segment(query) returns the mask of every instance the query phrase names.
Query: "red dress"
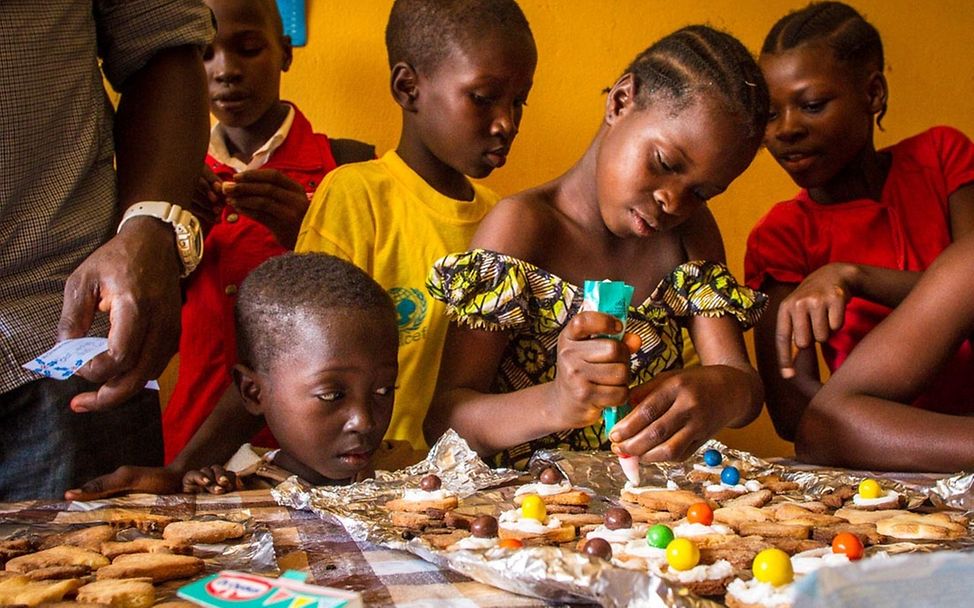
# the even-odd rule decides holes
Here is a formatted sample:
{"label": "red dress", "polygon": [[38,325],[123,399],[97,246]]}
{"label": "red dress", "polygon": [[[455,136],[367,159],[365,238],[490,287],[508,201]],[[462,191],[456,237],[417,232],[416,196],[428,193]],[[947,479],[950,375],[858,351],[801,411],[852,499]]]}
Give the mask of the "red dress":
{"label": "red dress", "polygon": [[[768,278],[779,282],[798,284],[815,270],[831,262],[844,262],[911,271],[924,271],[952,241],[951,236],[948,197],[961,187],[974,181],[974,145],[963,133],[948,127],[935,127],[883,150],[892,153],[892,161],[880,201],[862,199],[827,205],[815,203],[803,188],[793,200],[777,203],[755,226],[748,239],[745,261],[745,279],[749,288],[760,289]],[[958,414],[974,411],[974,362],[970,341],[965,341],[944,371],[913,404],[934,411]],[[847,306],[844,325],[823,346],[824,359],[832,371],[841,365],[858,342],[890,312],[889,308],[854,297]]]}
{"label": "red dress", "polygon": [[[173,393],[163,414],[163,428],[166,464],[171,462],[209,415],[231,382],[230,371],[237,360],[233,309],[238,286],[249,273],[265,260],[286,251],[265,226],[227,207],[205,239],[203,261],[185,283],[185,302],[182,308],[182,329],[180,341],[178,378]],[[308,120],[296,109],[288,135],[262,168],[278,170],[302,185],[310,198],[325,174],[337,166],[326,135],[314,133]],[[206,162],[221,179],[230,179],[237,171],[207,155]],[[254,441],[260,445],[277,447],[266,427]]]}

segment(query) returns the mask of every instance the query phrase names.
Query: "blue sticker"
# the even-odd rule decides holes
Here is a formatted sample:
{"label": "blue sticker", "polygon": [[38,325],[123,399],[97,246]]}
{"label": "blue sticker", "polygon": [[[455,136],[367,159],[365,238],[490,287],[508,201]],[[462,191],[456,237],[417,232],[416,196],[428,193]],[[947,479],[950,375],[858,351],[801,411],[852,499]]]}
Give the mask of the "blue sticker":
{"label": "blue sticker", "polygon": [[290,37],[293,46],[305,46],[307,43],[307,25],[305,0],[276,0],[277,4],[284,26],[284,33]]}

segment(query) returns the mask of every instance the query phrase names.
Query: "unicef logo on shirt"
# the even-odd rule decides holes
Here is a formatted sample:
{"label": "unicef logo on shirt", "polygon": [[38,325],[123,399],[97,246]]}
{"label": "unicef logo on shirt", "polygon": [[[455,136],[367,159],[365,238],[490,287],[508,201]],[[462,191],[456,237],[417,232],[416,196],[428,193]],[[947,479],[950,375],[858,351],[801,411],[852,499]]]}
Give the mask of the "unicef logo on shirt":
{"label": "unicef logo on shirt", "polygon": [[427,316],[428,303],[424,294],[421,290],[415,288],[401,287],[394,287],[389,290],[389,294],[394,304],[398,316],[399,338],[400,344],[405,344],[419,340],[425,337],[427,332],[426,328],[421,328]]}

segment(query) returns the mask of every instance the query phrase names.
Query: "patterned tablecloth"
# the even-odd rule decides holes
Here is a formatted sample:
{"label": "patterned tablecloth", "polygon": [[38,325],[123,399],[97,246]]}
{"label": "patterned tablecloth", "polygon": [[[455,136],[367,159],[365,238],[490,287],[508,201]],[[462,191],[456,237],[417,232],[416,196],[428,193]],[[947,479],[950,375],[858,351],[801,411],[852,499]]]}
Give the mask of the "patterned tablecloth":
{"label": "patterned tablecloth", "polygon": [[361,592],[365,605],[371,607],[497,607],[546,606],[542,601],[513,594],[473,581],[460,574],[439,568],[411,554],[353,541],[337,520],[323,519],[314,513],[277,506],[267,490],[259,490],[222,496],[204,495],[155,496],[142,494],[95,502],[78,503],[62,502],[38,502],[0,503],[0,539],[17,530],[23,530],[25,524],[43,531],[69,528],[73,524],[99,522],[99,511],[106,509],[129,509],[185,519],[209,515],[240,517],[248,515],[254,526],[265,526],[272,534],[274,551],[280,570],[293,569],[309,572],[309,582]]}

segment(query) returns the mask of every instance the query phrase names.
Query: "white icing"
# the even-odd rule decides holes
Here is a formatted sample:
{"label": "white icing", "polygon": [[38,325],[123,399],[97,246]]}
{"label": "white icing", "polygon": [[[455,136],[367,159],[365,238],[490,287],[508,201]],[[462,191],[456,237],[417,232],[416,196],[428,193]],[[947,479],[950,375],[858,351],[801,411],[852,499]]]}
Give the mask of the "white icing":
{"label": "white icing", "polygon": [[735,571],[733,566],[726,560],[722,559],[710,565],[699,565],[693,568],[683,571],[670,567],[667,571],[667,575],[684,583],[705,581],[708,580],[719,580],[733,575]]}
{"label": "white icing", "polygon": [[683,522],[673,528],[674,537],[684,537],[686,538],[716,534],[723,535],[733,534],[731,528],[722,524],[716,523],[709,525],[698,523]]}
{"label": "white icing", "polygon": [[628,556],[637,557],[651,561],[656,560],[660,560],[665,561],[665,549],[655,547],[649,544],[644,538],[640,540],[631,540],[624,545],[618,553],[620,557]]}
{"label": "white icing", "polygon": [[522,509],[518,508],[502,512],[498,520],[500,527],[510,530],[525,532],[531,534],[543,534],[548,531],[560,528],[563,523],[556,517],[548,517],[547,522],[543,523],[537,520],[523,517]]}
{"label": "white icing", "polygon": [[727,585],[727,595],[732,596],[744,604],[752,604],[772,608],[783,606],[790,606],[794,603],[795,597],[794,585],[788,584],[776,587],[768,583],[761,582],[754,579],[747,581],[736,579]]}
{"label": "white icing", "polygon": [[748,480],[743,484],[740,483],[733,485],[726,484],[722,482],[718,484],[710,484],[705,487],[708,492],[716,492],[731,491],[740,494],[748,492],[755,492],[763,488],[763,484],[756,480]]}
{"label": "white icing", "polygon": [[431,501],[442,500],[454,496],[454,494],[447,490],[441,488],[441,489],[433,491],[428,491],[420,489],[408,488],[404,490],[403,499],[407,501],[416,502]]}
{"label": "white icing", "polygon": [[549,496],[561,494],[572,491],[573,487],[567,480],[563,480],[557,484],[534,483],[524,485],[516,489],[515,496],[521,496],[527,494],[535,494],[541,496]]}
{"label": "white icing", "polygon": [[877,498],[870,499],[862,498],[858,492],[853,496],[853,503],[857,506],[874,506],[898,502],[900,495],[898,492],[892,490],[888,490],[885,495]]}
{"label": "white icing", "polygon": [[796,575],[802,575],[810,573],[824,567],[834,567],[848,564],[850,561],[846,555],[841,553],[834,553],[830,547],[825,547],[808,550],[797,554],[791,557],[792,566],[793,570]]}
{"label": "white icing", "polygon": [[635,524],[630,528],[624,528],[612,530],[603,525],[600,525],[585,535],[587,539],[596,538],[601,538],[610,543],[626,543],[632,540],[645,537],[646,531],[648,526],[645,524]]}
{"label": "white icing", "polygon": [[476,550],[489,549],[495,547],[499,539],[495,537],[489,538],[483,538],[472,536],[468,536],[457,541],[451,548],[456,549]]}
{"label": "white icing", "polygon": [[679,486],[673,480],[668,480],[665,487],[639,486],[633,486],[628,480],[624,486],[624,491],[636,495],[649,492],[668,490],[678,490]]}
{"label": "white icing", "polygon": [[628,482],[638,486],[640,482],[640,477],[639,458],[632,456],[625,457],[620,456],[619,459],[620,466]]}
{"label": "white icing", "polygon": [[718,475],[719,476],[723,470],[723,466],[710,466],[703,464],[694,464],[692,469],[699,471],[710,474]]}

